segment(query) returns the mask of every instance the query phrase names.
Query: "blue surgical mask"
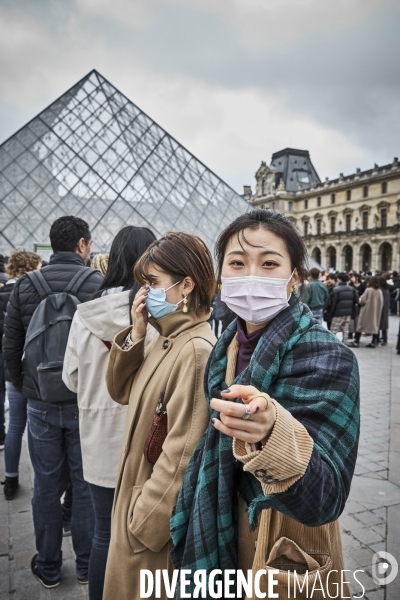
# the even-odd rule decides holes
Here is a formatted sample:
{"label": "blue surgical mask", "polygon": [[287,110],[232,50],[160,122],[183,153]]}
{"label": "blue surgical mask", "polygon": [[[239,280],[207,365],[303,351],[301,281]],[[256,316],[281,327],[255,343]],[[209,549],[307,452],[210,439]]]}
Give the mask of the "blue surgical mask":
{"label": "blue surgical mask", "polygon": [[146,307],[149,313],[154,319],[158,319],[167,315],[175,311],[178,305],[181,301],[176,304],[171,304],[166,301],[166,292],[173,287],[182,282],[180,281],[166,289],[164,288],[154,288],[150,287],[148,291],[148,295],[145,301],[146,303]]}

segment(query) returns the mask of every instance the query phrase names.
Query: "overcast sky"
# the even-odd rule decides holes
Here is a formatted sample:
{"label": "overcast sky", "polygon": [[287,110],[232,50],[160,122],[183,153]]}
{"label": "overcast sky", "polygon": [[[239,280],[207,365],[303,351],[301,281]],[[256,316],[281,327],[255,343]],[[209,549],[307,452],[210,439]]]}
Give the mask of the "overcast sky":
{"label": "overcast sky", "polygon": [[372,167],[374,163],[385,164],[400,154],[400,0],[0,0],[0,143],[13,133],[91,70],[95,68],[223,179],[241,193],[243,184],[254,184],[254,174],[262,160],[270,162],[271,154],[288,146],[308,150],[321,179]]}

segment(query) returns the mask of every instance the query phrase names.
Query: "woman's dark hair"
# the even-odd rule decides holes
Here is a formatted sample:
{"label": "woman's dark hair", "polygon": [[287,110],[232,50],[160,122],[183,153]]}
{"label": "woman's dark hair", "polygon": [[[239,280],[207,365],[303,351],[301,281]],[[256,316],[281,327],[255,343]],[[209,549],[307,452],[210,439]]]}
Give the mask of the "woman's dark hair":
{"label": "woman's dark hair", "polygon": [[387,278],[383,275],[382,275],[378,277],[380,284],[381,289],[383,289],[388,290],[389,288],[387,281]]}
{"label": "woman's dark hair", "polygon": [[131,226],[126,226],[117,233],[112,243],[108,261],[108,266],[106,274],[98,291],[96,292],[95,297],[99,297],[104,290],[122,286],[124,290],[133,289],[135,294],[138,290],[139,286],[135,281],[133,271],[136,262],[147,249],[152,242],[156,239],[153,233],[147,228]]}
{"label": "woman's dark hair", "polygon": [[189,304],[189,309],[193,309],[197,316],[210,309],[215,290],[215,278],[212,257],[206,244],[196,235],[180,232],[169,232],[165,236],[154,242],[136,263],[134,272],[135,279],[143,284],[152,280],[147,271],[152,263],[169,275],[175,284],[186,277],[191,277],[195,285],[191,295],[191,300]]}
{"label": "woman's dark hair", "polygon": [[217,261],[218,275],[218,281],[220,281],[222,267],[225,254],[228,243],[231,238],[236,235],[239,243],[243,240],[250,245],[245,238],[244,231],[246,229],[256,230],[261,227],[271,232],[283,240],[290,256],[292,269],[295,269],[298,275],[300,284],[304,282],[307,272],[307,251],[302,239],[292,223],[280,211],[265,209],[255,209],[244,214],[235,219],[220,235],[217,241],[216,246],[215,253]]}
{"label": "woman's dark hair", "polygon": [[374,289],[381,289],[381,287],[380,276],[372,276],[367,279],[366,285]]}

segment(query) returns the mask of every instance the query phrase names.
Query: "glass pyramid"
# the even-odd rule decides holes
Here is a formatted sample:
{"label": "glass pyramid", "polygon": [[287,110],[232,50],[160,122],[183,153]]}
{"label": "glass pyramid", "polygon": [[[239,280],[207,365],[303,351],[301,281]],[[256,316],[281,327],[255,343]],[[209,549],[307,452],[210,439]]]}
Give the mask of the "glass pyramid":
{"label": "glass pyramid", "polygon": [[96,71],[92,71],[57,100],[0,146],[0,253],[7,254],[18,245],[33,251],[35,244],[48,245],[50,225],[58,217],[69,214],[81,217],[89,223],[92,233],[94,251],[108,251],[112,239],[120,228],[128,224],[149,227],[157,237],[170,230],[179,230],[198,234],[212,250],[217,236],[232,219],[248,210],[249,206],[245,200],[198,160]]}

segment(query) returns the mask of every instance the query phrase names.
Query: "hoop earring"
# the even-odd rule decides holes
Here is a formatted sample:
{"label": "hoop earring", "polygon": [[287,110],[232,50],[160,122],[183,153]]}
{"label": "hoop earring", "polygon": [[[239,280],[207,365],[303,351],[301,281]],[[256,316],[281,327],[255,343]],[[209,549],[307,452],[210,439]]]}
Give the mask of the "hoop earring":
{"label": "hoop earring", "polygon": [[187,301],[187,296],[185,293],[183,301],[183,307],[182,311],[183,313],[187,313],[188,312]]}

